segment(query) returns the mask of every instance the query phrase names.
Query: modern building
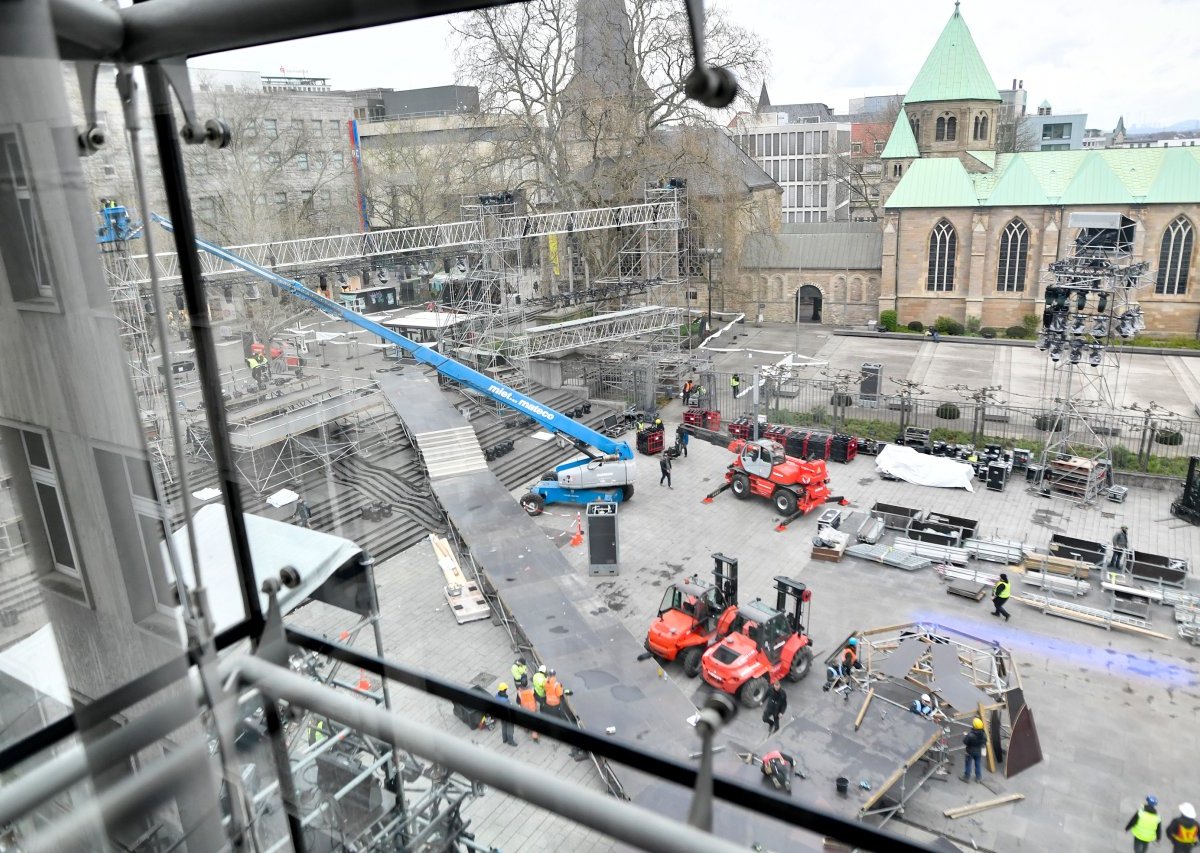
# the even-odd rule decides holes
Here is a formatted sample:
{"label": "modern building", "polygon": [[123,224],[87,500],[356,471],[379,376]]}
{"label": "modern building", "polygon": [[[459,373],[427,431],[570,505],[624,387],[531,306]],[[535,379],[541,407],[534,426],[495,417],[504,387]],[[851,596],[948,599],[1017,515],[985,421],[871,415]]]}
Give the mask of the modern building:
{"label": "modern building", "polygon": [[848,155],[850,147],[850,124],[836,120],[830,107],[821,103],[771,105],[764,83],[756,113],[737,116],[730,131],[739,146],[783,189],[782,223],[825,222],[849,218],[849,193],[838,177],[840,166],[839,158]]}
{"label": "modern building", "polygon": [[[1197,256],[1194,231],[1200,224],[1200,148],[1109,150],[1050,150],[1004,154],[997,150],[994,131],[1003,102],[957,6],[913,83],[883,154],[885,212],[880,310],[896,310],[902,323],[916,319],[927,323],[942,315],[961,321],[977,316],[985,326],[1005,327],[1019,324],[1023,315],[1040,313],[1040,271],[1068,253],[1075,235],[1067,227],[1073,211],[1115,211],[1130,220],[1134,258],[1150,263],[1152,284],[1139,295],[1149,331],[1191,335],[1200,327],[1200,298],[1196,294]],[[1046,115],[1042,127],[1054,127],[1060,117]]]}
{"label": "modern building", "polygon": [[475,114],[479,112],[479,95],[477,87],[448,85],[408,90],[395,90],[387,88],[352,90],[340,93],[353,98],[354,117],[360,120],[375,121],[396,118],[416,118]]}
{"label": "modern building", "polygon": [[1042,100],[1035,115],[1027,115],[1022,118],[1018,141],[1018,150],[1059,151],[1082,149],[1088,114],[1054,114],[1050,101]]}

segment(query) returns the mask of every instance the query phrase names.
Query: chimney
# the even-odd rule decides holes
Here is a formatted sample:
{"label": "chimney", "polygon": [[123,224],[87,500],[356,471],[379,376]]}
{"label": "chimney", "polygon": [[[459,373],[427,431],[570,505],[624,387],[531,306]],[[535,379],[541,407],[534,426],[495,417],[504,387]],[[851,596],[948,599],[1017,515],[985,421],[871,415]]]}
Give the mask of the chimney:
{"label": "chimney", "polygon": [[1012,80],[1012,84],[1011,88],[1015,90],[1017,87],[1017,78],[1013,78]]}
{"label": "chimney", "polygon": [[1021,81],[1018,81],[1018,88],[1024,89],[1023,88],[1023,80],[1019,80]]}

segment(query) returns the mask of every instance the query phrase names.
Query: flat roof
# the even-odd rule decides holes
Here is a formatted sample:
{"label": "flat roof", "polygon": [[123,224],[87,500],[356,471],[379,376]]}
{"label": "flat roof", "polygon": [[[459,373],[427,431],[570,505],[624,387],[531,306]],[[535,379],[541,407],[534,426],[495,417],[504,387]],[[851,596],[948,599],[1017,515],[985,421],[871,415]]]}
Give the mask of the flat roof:
{"label": "flat roof", "polygon": [[398,317],[392,317],[383,321],[382,325],[390,327],[403,328],[436,329],[457,325],[468,320],[468,315],[453,314],[442,312],[436,312],[422,311]]}

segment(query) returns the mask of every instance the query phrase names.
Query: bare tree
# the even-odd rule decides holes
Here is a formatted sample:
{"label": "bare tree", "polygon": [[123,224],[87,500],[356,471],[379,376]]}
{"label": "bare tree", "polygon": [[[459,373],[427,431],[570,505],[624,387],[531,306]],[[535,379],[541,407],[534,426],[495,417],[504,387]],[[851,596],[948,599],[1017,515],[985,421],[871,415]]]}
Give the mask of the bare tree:
{"label": "bare tree", "polygon": [[374,135],[364,150],[364,190],[369,221],[377,227],[397,228],[456,220],[460,215],[460,199],[464,194],[485,189],[476,182],[470,141],[442,142],[430,141],[417,134],[400,132]]}
{"label": "bare tree", "polygon": [[880,184],[883,177],[883,166],[880,157],[900,113],[902,99],[896,98],[891,101],[886,109],[854,123],[849,150],[836,150],[831,165],[835,182],[848,197],[851,210],[864,210],[871,221],[878,221],[881,207]]}
{"label": "bare tree", "polygon": [[225,90],[204,87],[202,78],[198,97],[204,114],[221,116],[233,133],[233,144],[223,151],[211,151],[205,146],[188,147],[185,158],[194,212],[202,227],[219,241],[234,244],[315,236],[354,228],[355,198],[350,150],[340,129],[331,122],[294,119],[274,94],[252,89]]}
{"label": "bare tree", "polygon": [[[629,27],[624,36],[593,45],[585,39],[576,56],[577,1],[532,0],[528,3],[477,11],[454,22],[462,78],[480,86],[481,104],[497,117],[498,131],[493,157],[513,163],[511,170],[533,201],[550,204],[598,203],[617,186],[598,185],[583,169],[603,158],[635,167],[646,148],[653,148],[657,130],[676,125],[713,125],[716,116],[684,97],[683,81],[693,64],[683,5],[667,0],[627,0],[628,22],[603,20],[613,5],[592,2],[581,9],[605,36]],[[766,63],[766,50],[757,36],[731,23],[722,9],[706,11],[707,59],[730,68],[740,79],[760,79]]]}
{"label": "bare tree", "polygon": [[1027,122],[1025,116],[1021,115],[1007,116],[1003,114],[997,123],[996,134],[996,153],[1016,153],[1026,151],[1037,151],[1040,146],[1040,139],[1037,134],[1037,125]]}

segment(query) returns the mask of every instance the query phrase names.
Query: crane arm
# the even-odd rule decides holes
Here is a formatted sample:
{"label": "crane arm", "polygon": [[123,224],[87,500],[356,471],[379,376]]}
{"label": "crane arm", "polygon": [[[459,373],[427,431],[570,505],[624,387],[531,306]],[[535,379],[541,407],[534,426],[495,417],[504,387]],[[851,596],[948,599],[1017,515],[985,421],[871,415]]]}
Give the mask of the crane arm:
{"label": "crane arm", "polygon": [[[612,439],[516,390],[426,346],[420,344],[309,289],[298,281],[288,279],[198,237],[195,241],[198,248],[265,280],[327,313],[334,315],[399,347],[418,362],[432,367],[441,374],[529,417],[551,432],[569,437],[578,449],[587,453],[594,447],[601,455],[629,461],[635,457],[628,444]],[[151,214],[152,219],[168,231],[173,231],[172,222],[156,214]]]}

